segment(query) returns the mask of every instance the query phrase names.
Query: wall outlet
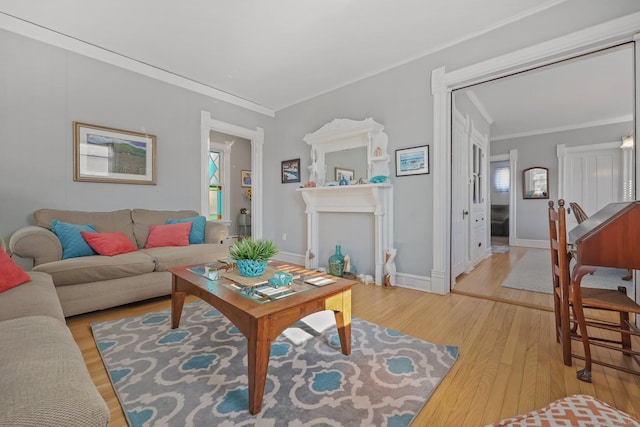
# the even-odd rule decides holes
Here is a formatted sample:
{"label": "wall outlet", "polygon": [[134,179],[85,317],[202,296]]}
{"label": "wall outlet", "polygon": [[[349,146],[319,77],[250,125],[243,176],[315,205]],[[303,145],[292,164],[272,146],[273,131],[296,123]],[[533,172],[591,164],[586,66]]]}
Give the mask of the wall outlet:
{"label": "wall outlet", "polygon": [[285,241],[286,241],[287,237],[286,233],[282,233],[282,240]]}

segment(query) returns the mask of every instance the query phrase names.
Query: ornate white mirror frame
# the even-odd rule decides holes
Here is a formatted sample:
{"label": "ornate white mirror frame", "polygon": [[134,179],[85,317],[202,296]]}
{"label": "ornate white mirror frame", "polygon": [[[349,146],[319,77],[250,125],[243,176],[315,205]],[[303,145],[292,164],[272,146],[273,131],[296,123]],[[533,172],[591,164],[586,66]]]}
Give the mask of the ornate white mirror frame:
{"label": "ornate white mirror frame", "polygon": [[332,171],[327,171],[326,154],[362,147],[366,147],[367,159],[367,181],[376,176],[389,176],[389,164],[390,158],[387,151],[388,141],[388,135],[383,131],[384,126],[370,118],[360,121],[345,119],[336,119],[310,134],[306,135],[303,139],[307,144],[311,145],[311,164],[309,168],[309,181],[315,182],[317,186],[323,186],[328,182],[335,181],[327,178],[327,172],[331,175]]}

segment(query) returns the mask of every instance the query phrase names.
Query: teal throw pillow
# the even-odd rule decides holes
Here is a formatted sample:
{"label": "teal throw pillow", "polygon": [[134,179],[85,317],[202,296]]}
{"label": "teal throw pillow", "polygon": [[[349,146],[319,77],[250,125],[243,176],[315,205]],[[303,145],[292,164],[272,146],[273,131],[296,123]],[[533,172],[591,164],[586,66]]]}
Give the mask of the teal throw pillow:
{"label": "teal throw pillow", "polygon": [[56,235],[60,241],[63,249],[63,259],[86,256],[96,255],[96,253],[88,244],[84,239],[81,234],[82,231],[96,233],[97,231],[93,225],[89,224],[81,225],[62,222],[54,219],[52,222],[52,230]]}
{"label": "teal throw pillow", "polygon": [[192,217],[180,219],[168,219],[166,224],[184,223],[189,222],[193,223],[191,229],[189,236],[189,244],[200,244],[204,243],[205,233],[206,218],[203,216],[198,216],[196,217]]}

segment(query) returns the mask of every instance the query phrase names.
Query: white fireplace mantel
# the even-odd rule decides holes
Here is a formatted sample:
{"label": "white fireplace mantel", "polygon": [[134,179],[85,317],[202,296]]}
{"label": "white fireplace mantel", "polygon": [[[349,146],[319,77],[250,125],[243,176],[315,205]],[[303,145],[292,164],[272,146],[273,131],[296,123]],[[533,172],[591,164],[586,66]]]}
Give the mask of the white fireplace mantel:
{"label": "white fireplace mantel", "polygon": [[362,184],[356,185],[298,188],[306,204],[307,224],[307,249],[305,257],[305,267],[312,269],[318,268],[318,257],[320,242],[319,229],[320,213],[366,213],[375,215],[374,237],[375,277],[375,283],[379,285],[383,283],[384,274],[385,254],[387,250],[393,247],[393,186],[389,184]]}

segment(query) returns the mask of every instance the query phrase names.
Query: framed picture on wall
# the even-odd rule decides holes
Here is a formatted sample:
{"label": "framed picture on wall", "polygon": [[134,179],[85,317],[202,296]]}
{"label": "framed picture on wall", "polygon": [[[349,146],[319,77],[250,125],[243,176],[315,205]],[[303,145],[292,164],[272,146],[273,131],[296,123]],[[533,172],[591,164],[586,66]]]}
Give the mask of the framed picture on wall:
{"label": "framed picture on wall", "polygon": [[251,187],[252,182],[251,179],[251,171],[245,170],[241,170],[241,186],[244,187]]}
{"label": "framed picture on wall", "polygon": [[425,146],[420,146],[396,150],[396,176],[403,176],[423,174],[429,174],[429,145],[423,145]]}
{"label": "framed picture on wall", "polygon": [[301,181],[300,174],[300,158],[296,159],[286,160],[281,162],[281,171],[282,183],[295,183]]}
{"label": "framed picture on wall", "polygon": [[156,185],[156,136],[152,135],[75,122],[73,122],[74,132],[74,181]]}

